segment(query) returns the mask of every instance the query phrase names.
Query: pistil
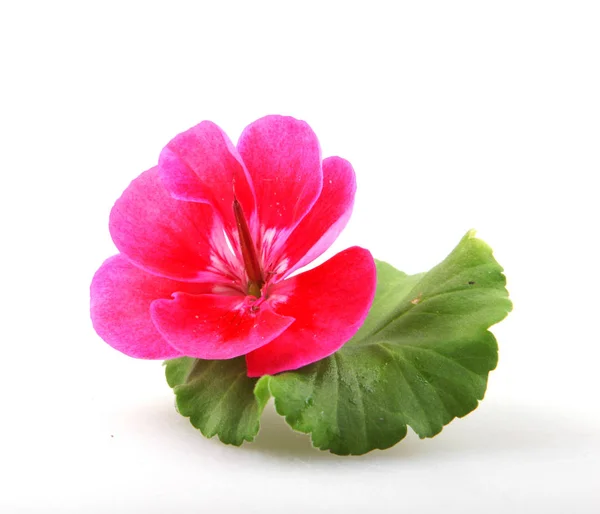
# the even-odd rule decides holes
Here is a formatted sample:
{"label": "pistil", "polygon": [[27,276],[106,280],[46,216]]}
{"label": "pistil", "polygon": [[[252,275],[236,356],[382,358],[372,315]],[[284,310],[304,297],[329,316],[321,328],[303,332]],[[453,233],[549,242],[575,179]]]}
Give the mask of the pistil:
{"label": "pistil", "polygon": [[261,290],[265,282],[263,274],[257,255],[256,248],[251,236],[247,221],[240,203],[234,195],[233,205],[233,209],[238,230],[240,246],[247,275],[249,280],[248,287],[248,294],[260,298]]}

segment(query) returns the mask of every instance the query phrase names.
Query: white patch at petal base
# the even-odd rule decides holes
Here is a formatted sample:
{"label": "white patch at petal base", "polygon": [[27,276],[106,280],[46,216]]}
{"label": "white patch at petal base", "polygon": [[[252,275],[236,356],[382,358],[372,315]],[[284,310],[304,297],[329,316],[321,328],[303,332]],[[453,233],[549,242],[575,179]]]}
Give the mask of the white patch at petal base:
{"label": "white patch at petal base", "polygon": [[224,234],[225,242],[227,246],[227,247],[231,253],[232,256],[236,255],[232,244],[226,232],[224,231],[223,230]]}
{"label": "white patch at petal base", "polygon": [[262,252],[267,253],[271,250],[273,243],[277,234],[277,229],[273,228],[266,229],[263,227],[261,227],[262,239],[261,237],[262,243]]}
{"label": "white patch at petal base", "polygon": [[289,258],[284,258],[272,271],[275,275],[280,275],[286,272],[288,268],[289,264]]}
{"label": "white patch at petal base", "polygon": [[209,270],[220,274],[228,278],[234,278],[240,282],[245,280],[245,272],[226,233],[220,224],[215,224],[211,231],[211,240],[210,265]]}
{"label": "white patch at petal base", "polygon": [[[281,271],[275,271],[280,269],[283,263],[280,259],[284,245],[291,231],[286,229],[267,228],[262,225],[260,229],[261,236],[260,255],[265,271],[272,274],[277,274]],[[288,266],[287,262],[284,266]]]}

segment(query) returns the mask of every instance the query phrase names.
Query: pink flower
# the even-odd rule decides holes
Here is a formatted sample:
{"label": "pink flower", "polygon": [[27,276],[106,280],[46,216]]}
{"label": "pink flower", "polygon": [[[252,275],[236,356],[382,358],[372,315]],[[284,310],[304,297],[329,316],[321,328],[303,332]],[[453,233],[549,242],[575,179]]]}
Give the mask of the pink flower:
{"label": "pink flower", "polygon": [[334,156],[321,161],[318,139],[306,123],[289,117],[267,116],[245,128],[236,148],[220,128],[207,120],[175,137],[161,152],[158,166],[147,171],[134,180],[116,202],[110,216],[110,234],[121,253],[106,260],[94,276],[91,287],[91,317],[97,333],[111,346],[130,356],[147,359],[167,359],[184,356],[206,359],[229,359],[245,354],[249,377],[295,369],[331,355],[350,339],[362,324],[372,303],[376,285],[375,265],[369,251],[358,247],[349,248],[312,270],[291,276],[293,272],[314,260],[330,247],[350,218],[355,192],[355,175],[348,161]]}

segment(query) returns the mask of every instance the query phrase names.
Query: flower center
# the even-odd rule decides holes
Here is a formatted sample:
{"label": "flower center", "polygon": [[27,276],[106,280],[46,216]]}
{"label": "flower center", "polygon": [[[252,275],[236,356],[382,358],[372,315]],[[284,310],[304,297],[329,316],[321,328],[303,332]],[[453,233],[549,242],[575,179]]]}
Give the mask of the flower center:
{"label": "flower center", "polygon": [[261,294],[261,290],[265,282],[262,270],[257,255],[256,248],[251,236],[247,221],[240,203],[234,195],[233,206],[234,213],[238,230],[240,246],[246,272],[248,279],[248,294],[260,298]]}

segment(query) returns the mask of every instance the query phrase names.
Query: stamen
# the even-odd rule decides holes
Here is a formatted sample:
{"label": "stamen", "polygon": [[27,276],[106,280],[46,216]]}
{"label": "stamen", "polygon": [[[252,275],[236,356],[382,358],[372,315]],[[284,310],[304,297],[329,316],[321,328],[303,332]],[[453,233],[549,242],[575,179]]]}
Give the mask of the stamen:
{"label": "stamen", "polygon": [[248,225],[241,205],[234,193],[233,208],[239,235],[240,245],[246,271],[249,279],[248,290],[248,294],[253,296],[260,297],[260,291],[265,282],[260,264],[257,255],[256,248],[252,239]]}

